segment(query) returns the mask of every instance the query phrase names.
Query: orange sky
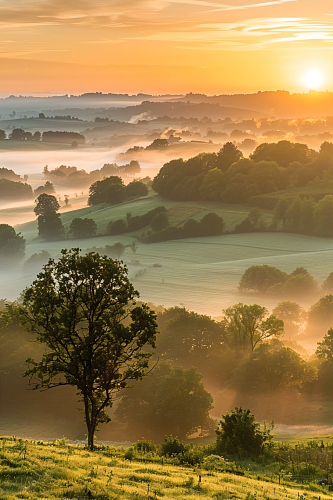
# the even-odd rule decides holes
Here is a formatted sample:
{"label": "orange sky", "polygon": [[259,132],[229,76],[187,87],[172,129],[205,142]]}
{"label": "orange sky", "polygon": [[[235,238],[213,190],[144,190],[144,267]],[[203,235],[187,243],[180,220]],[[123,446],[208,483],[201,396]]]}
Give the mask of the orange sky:
{"label": "orange sky", "polygon": [[161,93],[203,92],[210,94],[246,92],[281,89],[293,91],[307,91],[308,87],[303,81],[304,75],[313,68],[323,74],[324,81],[321,90],[333,90],[333,0],[212,0],[110,0],[106,1],[74,0],[0,0],[0,94],[59,93],[79,93],[93,91],[132,93],[142,92]]}

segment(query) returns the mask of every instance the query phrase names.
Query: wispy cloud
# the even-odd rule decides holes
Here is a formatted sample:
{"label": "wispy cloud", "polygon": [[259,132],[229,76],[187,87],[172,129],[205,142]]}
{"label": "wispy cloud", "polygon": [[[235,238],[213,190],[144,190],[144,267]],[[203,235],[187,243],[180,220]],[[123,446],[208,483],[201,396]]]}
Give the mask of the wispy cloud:
{"label": "wispy cloud", "polygon": [[[326,43],[333,40],[333,24],[301,18],[259,18],[255,19],[246,19],[241,21],[230,23],[215,23],[197,24],[188,28],[183,26],[174,31],[163,31],[141,37],[136,37],[136,39],[142,38],[146,40],[150,40],[168,42],[172,42],[177,44],[182,43],[181,48],[204,50],[255,50],[269,48],[272,44],[281,43],[279,44],[296,42],[301,43],[311,40]],[[286,36],[287,32],[291,36]]]}
{"label": "wispy cloud", "polygon": [[300,1],[298,0],[271,0],[273,1],[269,1],[258,3],[250,4],[246,4],[235,6],[229,6],[231,5],[221,7],[213,10],[208,11],[210,12],[226,11],[237,10],[242,10],[254,8],[259,8],[278,5],[291,2]]}

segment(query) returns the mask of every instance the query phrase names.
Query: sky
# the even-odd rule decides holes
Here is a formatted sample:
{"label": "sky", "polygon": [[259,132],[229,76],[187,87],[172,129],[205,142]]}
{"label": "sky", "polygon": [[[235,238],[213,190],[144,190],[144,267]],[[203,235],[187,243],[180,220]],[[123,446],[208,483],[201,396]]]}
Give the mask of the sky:
{"label": "sky", "polygon": [[[0,94],[44,95],[53,94],[79,94],[85,92],[151,93],[155,94],[197,92],[209,94],[248,93],[260,90],[288,90],[292,92],[305,92],[315,87],[319,90],[333,90],[333,0],[325,0],[93,0],[0,0]],[[307,75],[317,74],[317,82]]]}

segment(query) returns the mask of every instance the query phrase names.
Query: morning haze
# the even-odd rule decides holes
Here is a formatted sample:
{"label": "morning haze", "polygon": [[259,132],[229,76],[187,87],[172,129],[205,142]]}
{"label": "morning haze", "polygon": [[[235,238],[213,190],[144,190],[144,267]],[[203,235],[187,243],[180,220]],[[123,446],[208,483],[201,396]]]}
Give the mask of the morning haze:
{"label": "morning haze", "polygon": [[0,417],[0,498],[67,498],[134,499],[153,498],[254,499],[331,498],[333,471],[332,383],[333,379],[333,96],[330,56],[333,30],[331,4],[325,0],[311,4],[305,0],[274,0],[269,2],[184,0],[89,2],[2,1],[0,8],[1,78],[0,89]]}

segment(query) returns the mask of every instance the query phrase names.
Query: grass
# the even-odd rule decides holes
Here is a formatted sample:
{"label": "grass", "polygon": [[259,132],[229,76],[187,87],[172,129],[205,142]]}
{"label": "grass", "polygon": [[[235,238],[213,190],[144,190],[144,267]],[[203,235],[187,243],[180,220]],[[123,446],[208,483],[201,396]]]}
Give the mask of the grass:
{"label": "grass", "polygon": [[[247,293],[239,293],[237,288],[241,276],[248,267],[255,264],[266,264],[275,266],[289,273],[299,266],[304,266],[321,283],[332,270],[333,244],[332,240],[302,235],[279,233],[249,233],[200,238],[193,238],[150,244],[138,243],[138,249],[135,255],[127,248],[122,258],[128,266],[130,278],[140,292],[142,300],[162,304],[167,307],[184,304],[189,309],[214,316],[221,316],[221,310],[239,302],[252,303],[258,302],[270,309],[274,308],[281,299],[277,297]],[[201,219],[206,212],[215,211],[224,218],[227,228],[231,228],[248,214],[250,207],[234,205],[222,205],[211,202],[191,202],[179,203],[163,199],[158,196],[150,196],[146,198],[113,206],[101,205],[63,212],[62,221],[67,228],[74,217],[92,217],[97,223],[99,233],[104,234],[108,221],[126,217],[126,213],[131,212],[132,216],[142,214],[160,205],[166,206],[172,224],[181,224],[190,217]],[[130,233],[114,236],[103,236],[87,239],[70,239],[52,242],[44,242],[37,237],[37,222],[30,222],[16,227],[27,240],[26,259],[34,253],[47,250],[55,257],[60,254],[62,248],[78,247],[83,249],[111,245],[119,241],[128,246],[133,242],[137,233]],[[25,286],[30,284],[36,274],[22,274],[19,267],[13,271],[2,273],[1,279],[3,295],[12,300],[16,298]],[[299,299],[299,304],[308,309],[318,297],[304,297]],[[264,211],[266,218],[271,217],[271,212]],[[158,263],[163,267],[152,267]]]}
{"label": "grass", "polygon": [[129,499],[137,500],[162,498],[166,500],[223,499],[257,500],[261,499],[288,500],[297,499],[318,500],[318,496],[323,500],[332,498],[327,489],[314,483],[302,484],[295,482],[290,474],[280,476],[280,485],[278,475],[271,473],[264,475],[257,473],[261,469],[248,463],[243,477],[227,472],[221,472],[220,463],[225,464],[223,459],[212,457],[214,465],[188,466],[175,465],[178,458],[164,459],[154,454],[141,455],[137,453],[131,461],[125,459],[125,449],[121,447],[103,447],[92,452],[80,447],[67,445],[64,438],[56,442],[45,443],[11,438],[2,438],[0,454],[1,463],[0,480],[0,500],[15,499],[90,498],[101,499]]}

